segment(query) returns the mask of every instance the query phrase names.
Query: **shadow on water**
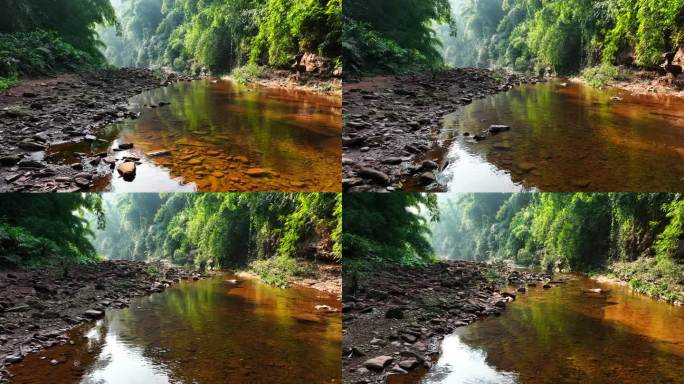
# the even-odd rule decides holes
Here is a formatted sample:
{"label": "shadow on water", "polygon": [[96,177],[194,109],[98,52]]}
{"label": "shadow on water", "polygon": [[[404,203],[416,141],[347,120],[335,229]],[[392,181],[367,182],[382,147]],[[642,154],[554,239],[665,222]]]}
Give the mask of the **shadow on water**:
{"label": "shadow on water", "polygon": [[[551,289],[532,288],[525,294],[519,294],[517,300],[509,305],[500,317],[487,319],[459,329],[443,341],[442,354],[433,369],[423,378],[413,380],[424,384],[515,383],[535,384],[548,383],[681,383],[684,372],[684,308],[671,306],[631,292],[624,286],[601,284],[580,276],[570,275],[571,281]],[[598,287],[610,291],[605,295],[585,293],[589,289]]]}
{"label": "shadow on water", "polygon": [[[684,112],[681,98],[667,96],[649,95],[636,96],[619,90],[598,90],[576,83],[570,83],[564,88],[559,82],[523,86],[501,94],[475,101],[460,114],[445,117],[444,129],[450,146],[446,155],[448,163],[439,180],[450,191],[468,191],[476,184],[480,191],[516,191],[520,190],[573,191],[581,190],[594,191],[680,191],[684,185]],[[503,124],[511,127],[510,131],[501,133],[478,143],[471,138],[494,124]]]}
{"label": "shadow on water", "polygon": [[[67,160],[75,158],[74,152],[94,154],[104,151],[119,161],[125,157],[140,158],[134,182],[127,182],[105,164],[101,164],[100,169],[111,175],[97,182],[94,190],[126,192],[187,191],[341,191],[341,98],[337,96],[325,96],[299,90],[276,89],[244,87],[228,81],[213,82],[206,80],[178,84],[149,91],[132,98],[130,102],[140,117],[115,124],[105,131],[98,142],[57,146],[51,149],[51,156]],[[134,149],[114,153],[117,143],[110,146],[114,140],[134,144]],[[147,156],[153,152],[169,152],[160,156]]]}
{"label": "shadow on water", "polygon": [[[236,285],[229,282],[234,276],[227,274],[223,277],[192,283],[185,283],[161,293],[133,302],[130,308],[108,312],[106,318],[72,331],[70,335],[75,344],[60,346],[27,357],[23,363],[12,367],[13,383],[128,383],[132,384],[179,383],[341,383],[341,367],[339,353],[341,342],[341,318],[338,314],[323,314],[315,311],[315,305],[324,304],[340,309],[339,299],[321,292],[304,288],[279,289],[251,280],[245,280]],[[55,366],[49,363],[53,358],[61,363]]]}

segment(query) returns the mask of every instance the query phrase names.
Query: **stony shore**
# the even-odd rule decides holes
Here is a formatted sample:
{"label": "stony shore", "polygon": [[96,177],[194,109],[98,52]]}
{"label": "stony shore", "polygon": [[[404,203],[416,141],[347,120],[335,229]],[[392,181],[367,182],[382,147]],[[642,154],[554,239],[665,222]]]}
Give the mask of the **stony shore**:
{"label": "stony shore", "polygon": [[[385,383],[389,375],[407,375],[429,369],[439,354],[441,340],[456,329],[488,316],[499,316],[518,294],[524,294],[528,286],[551,288],[554,284],[550,275],[495,268],[488,264],[462,261],[449,261],[418,268],[385,267],[365,275],[356,288],[346,286],[343,298],[343,382],[351,384]],[[501,286],[513,287],[502,291]]]}
{"label": "stony shore", "polygon": [[436,179],[435,173],[440,171],[442,159],[439,138],[442,118],[448,114],[456,113],[476,99],[481,99],[494,94],[507,91],[519,85],[544,81],[536,77],[492,71],[486,69],[464,68],[429,75],[364,78],[357,82],[345,82],[343,92],[344,97],[343,108],[344,118],[343,141],[343,189],[348,192],[391,191],[405,189],[406,184],[415,185],[418,190],[431,189]]}
{"label": "stony shore", "polygon": [[6,382],[8,375],[5,365],[21,362],[26,355],[57,345],[71,343],[65,331],[82,324],[102,318],[106,310],[127,307],[135,297],[143,296],[163,291],[168,287],[183,280],[198,280],[207,276],[199,273],[171,267],[160,270],[144,262],[126,261],[107,261],[96,264],[70,267],[63,273],[49,272],[45,270],[26,272],[0,272],[0,383]]}
{"label": "stony shore", "polygon": [[48,78],[23,81],[0,97],[0,192],[73,192],[90,189],[97,177],[110,173],[113,165],[105,153],[81,153],[77,161],[69,163],[45,155],[51,146],[68,143],[95,142],[104,127],[121,120],[138,118],[137,114],[128,103],[129,98],[144,91],[182,81],[190,81],[195,78],[176,74],[167,74],[160,77],[150,70],[125,68],[82,74],[69,74]]}

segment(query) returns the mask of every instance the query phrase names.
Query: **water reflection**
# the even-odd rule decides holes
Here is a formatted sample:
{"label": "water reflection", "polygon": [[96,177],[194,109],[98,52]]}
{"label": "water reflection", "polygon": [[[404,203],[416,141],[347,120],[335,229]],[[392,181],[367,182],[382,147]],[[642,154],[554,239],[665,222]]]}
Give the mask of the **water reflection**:
{"label": "water reflection", "polygon": [[[49,155],[55,158],[67,159],[79,152],[93,155],[106,151],[110,158],[117,159],[119,165],[124,157],[140,159],[134,182],[127,182],[103,160],[98,167],[110,176],[98,182],[94,190],[128,192],[187,191],[219,192],[236,191],[317,191],[336,192],[341,190],[341,97],[321,95],[299,90],[275,89],[243,87],[228,81],[214,82],[207,80],[179,84],[146,92],[131,99],[135,111],[140,113],[140,119],[127,120],[109,127],[100,137],[102,142],[86,143],[52,148]],[[117,143],[111,146],[112,140],[135,144],[133,149],[116,152]]]}
{"label": "water reflection", "polygon": [[[477,172],[472,170],[478,163],[489,179],[497,179],[496,183],[487,182],[482,191],[514,191],[522,188],[549,191],[653,191],[680,191],[684,185],[684,117],[680,98],[663,96],[637,96],[616,90],[601,91],[575,83],[563,88],[557,81],[545,84],[522,87],[474,102],[457,118],[446,119],[445,130],[461,133],[453,143],[448,155],[449,165],[445,172],[447,189],[455,191],[468,190],[470,183],[477,181]],[[511,131],[505,132],[478,143],[470,138],[488,128],[493,124],[511,125]],[[467,132],[471,135],[467,137],[461,135]]]}
{"label": "water reflection", "polygon": [[[451,384],[464,383],[515,382],[536,384],[547,383],[551,380],[572,383],[584,382],[597,383],[680,383],[684,373],[684,308],[671,306],[631,292],[622,286],[601,284],[579,276],[567,276],[573,279],[567,283],[549,290],[534,287],[526,294],[518,295],[518,299],[498,318],[491,318],[460,329],[444,340],[443,352],[434,370],[428,373],[422,382]],[[586,293],[589,288],[602,288],[610,291],[605,296]]]}
{"label": "water reflection", "polygon": [[[340,308],[339,300],[322,292],[302,288],[278,289],[247,279],[237,284],[227,281],[236,277],[227,277],[185,284],[137,301],[128,309],[108,312],[106,319],[71,332],[76,344],[56,347],[42,353],[28,356],[23,363],[11,368],[17,383],[221,383],[225,382],[282,383],[337,383],[341,381],[341,365],[339,355],[341,340],[341,317],[337,314],[326,315],[316,311],[314,306],[322,304]],[[47,363],[53,358],[63,363],[54,366]]]}

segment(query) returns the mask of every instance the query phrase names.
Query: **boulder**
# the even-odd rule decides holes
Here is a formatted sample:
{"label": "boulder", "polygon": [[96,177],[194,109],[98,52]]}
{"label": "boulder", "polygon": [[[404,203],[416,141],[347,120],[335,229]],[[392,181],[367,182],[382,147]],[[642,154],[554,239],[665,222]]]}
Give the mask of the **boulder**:
{"label": "boulder", "polygon": [[92,319],[98,319],[104,316],[104,312],[100,310],[92,309],[86,311],[82,314],[87,318]]}
{"label": "boulder", "polygon": [[358,174],[361,177],[365,179],[370,179],[383,186],[388,186],[391,181],[390,177],[386,174],[382,172],[372,168],[367,167],[363,167],[359,169]]}
{"label": "boulder", "polygon": [[364,367],[370,370],[378,371],[382,371],[385,367],[393,362],[394,358],[390,356],[380,356],[366,360],[363,364]]}
{"label": "boulder", "polygon": [[136,166],[135,162],[129,162],[131,161],[123,163],[119,166],[117,170],[122,177],[127,181],[131,181],[135,178],[136,172]]}

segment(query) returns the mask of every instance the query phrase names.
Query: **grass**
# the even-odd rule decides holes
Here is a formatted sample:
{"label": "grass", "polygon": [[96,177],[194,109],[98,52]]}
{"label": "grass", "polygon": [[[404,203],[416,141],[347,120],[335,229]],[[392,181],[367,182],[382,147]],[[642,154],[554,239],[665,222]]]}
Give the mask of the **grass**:
{"label": "grass", "polygon": [[19,81],[16,77],[10,77],[4,78],[6,77],[0,77],[0,92],[2,92],[11,88],[16,85]]}
{"label": "grass", "polygon": [[618,262],[609,266],[610,275],[627,282],[630,288],[639,293],[660,299],[670,302],[680,301],[684,303],[684,266],[676,263],[667,263],[667,265],[660,263],[654,258],[643,258],[630,262]]}
{"label": "grass", "polygon": [[249,64],[244,66],[236,68],[232,71],[230,76],[239,84],[246,84],[267,77],[268,73],[268,68],[264,66],[260,66],[255,64]]}
{"label": "grass", "polygon": [[620,67],[607,64],[603,64],[599,66],[587,68],[582,71],[580,76],[590,87],[599,88],[608,85],[616,81],[625,81],[630,79],[630,75],[628,71]]}
{"label": "grass", "polygon": [[249,266],[249,270],[259,276],[262,281],[268,284],[284,288],[288,286],[291,278],[297,276],[302,276],[307,275],[310,271],[295,259],[284,256],[281,256],[272,258],[252,261]]}

